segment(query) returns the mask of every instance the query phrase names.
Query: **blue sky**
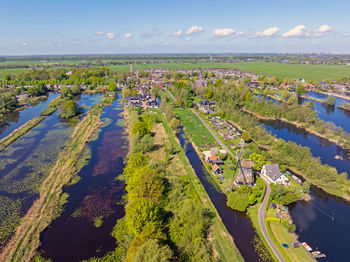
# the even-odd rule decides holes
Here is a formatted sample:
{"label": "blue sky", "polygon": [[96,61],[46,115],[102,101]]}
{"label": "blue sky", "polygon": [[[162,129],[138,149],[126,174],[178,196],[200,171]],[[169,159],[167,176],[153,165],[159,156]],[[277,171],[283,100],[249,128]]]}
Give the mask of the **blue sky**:
{"label": "blue sky", "polygon": [[0,33],[0,55],[65,54],[132,53],[189,53],[212,52],[216,53],[231,52],[327,52],[350,53],[350,22],[348,15],[350,8],[350,1],[342,0],[247,0],[243,1],[229,0],[147,0],[130,0],[126,1],[116,0],[49,0],[1,0]]}

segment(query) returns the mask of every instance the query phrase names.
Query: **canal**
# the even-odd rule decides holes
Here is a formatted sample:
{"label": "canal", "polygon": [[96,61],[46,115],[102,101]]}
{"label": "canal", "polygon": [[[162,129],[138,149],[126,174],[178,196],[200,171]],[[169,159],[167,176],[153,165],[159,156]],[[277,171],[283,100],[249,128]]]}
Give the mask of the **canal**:
{"label": "canal", "polygon": [[[91,156],[87,165],[83,167],[79,173],[80,181],[73,185],[65,188],[64,192],[69,194],[68,202],[64,207],[64,212],[51,224],[49,228],[42,233],[40,250],[43,252],[43,256],[54,261],[78,261],[96,256],[99,257],[116,248],[116,240],[110,235],[117,219],[124,217],[124,206],[121,202],[124,194],[124,184],[121,180],[116,180],[117,175],[122,173],[124,166],[123,162],[128,152],[128,143],[123,122],[122,109],[120,105],[120,98],[110,106],[105,108],[102,117],[104,125],[98,134],[98,138],[87,145],[91,152]],[[101,226],[95,226],[96,218],[100,218],[103,222]]]}

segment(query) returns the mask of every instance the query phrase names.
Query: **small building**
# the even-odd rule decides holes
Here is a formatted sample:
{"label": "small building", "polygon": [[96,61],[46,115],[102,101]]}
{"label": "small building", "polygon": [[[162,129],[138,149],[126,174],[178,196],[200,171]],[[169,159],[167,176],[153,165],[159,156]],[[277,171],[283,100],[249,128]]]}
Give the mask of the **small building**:
{"label": "small building", "polygon": [[278,164],[267,164],[263,166],[261,172],[261,176],[263,177],[271,183],[278,184],[289,185],[290,183],[289,179],[283,174],[281,172]]}
{"label": "small building", "polygon": [[198,108],[199,111],[205,114],[210,114],[214,113],[210,108],[208,105],[199,105]]}
{"label": "small building", "polygon": [[219,165],[225,163],[217,156],[210,156],[207,158],[207,162],[211,164],[215,164]]}
{"label": "small building", "polygon": [[222,169],[216,164],[215,163],[212,167],[212,172],[214,175],[218,175],[223,173]]}
{"label": "small building", "polygon": [[150,108],[158,108],[158,103],[156,99],[149,99],[147,102],[147,107]]}
{"label": "small building", "polygon": [[236,177],[235,182],[236,185],[247,185],[252,186],[254,183],[254,173],[253,169],[254,163],[252,160],[246,159],[242,159],[241,162],[240,166],[239,171]]}
{"label": "small building", "polygon": [[125,98],[126,105],[129,107],[131,106],[140,107],[142,104],[139,99],[139,98],[131,96],[129,96]]}

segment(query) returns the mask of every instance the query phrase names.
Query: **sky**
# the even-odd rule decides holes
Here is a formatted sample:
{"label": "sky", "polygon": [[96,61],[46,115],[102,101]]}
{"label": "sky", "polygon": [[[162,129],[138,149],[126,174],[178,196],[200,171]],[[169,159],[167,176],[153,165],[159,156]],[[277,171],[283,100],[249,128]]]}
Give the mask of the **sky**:
{"label": "sky", "polygon": [[0,0],[1,5],[0,28],[0,55],[99,54],[162,53],[238,53],[242,52],[257,53],[314,53],[319,52],[350,53],[350,21],[349,17],[350,0],[213,0],[72,0]]}

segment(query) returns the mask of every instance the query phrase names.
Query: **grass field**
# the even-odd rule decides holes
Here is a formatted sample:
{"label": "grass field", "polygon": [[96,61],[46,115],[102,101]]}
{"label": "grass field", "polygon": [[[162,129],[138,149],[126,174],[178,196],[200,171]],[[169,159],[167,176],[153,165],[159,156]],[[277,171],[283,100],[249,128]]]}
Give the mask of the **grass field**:
{"label": "grass field", "polygon": [[[326,79],[339,79],[343,77],[350,77],[350,66],[334,65],[309,65],[293,64],[271,63],[257,62],[255,63],[198,63],[194,64],[190,63],[165,63],[143,64],[138,65],[141,70],[148,68],[158,68],[181,69],[208,68],[231,68],[243,70],[271,76],[276,76],[280,78],[303,78],[308,81],[312,80],[319,81]],[[118,70],[126,72],[130,70],[130,65],[116,65],[112,66],[107,66],[107,68],[114,70]]]}
{"label": "grass field", "polygon": [[14,69],[0,69],[0,79],[3,79],[5,75],[10,74],[17,74],[25,71],[28,69],[22,68],[18,68]]}
{"label": "grass field", "polygon": [[290,235],[282,225],[282,224],[275,222],[270,222],[270,227],[273,234],[276,240],[279,244],[279,249],[283,248],[285,252],[290,259],[290,261],[301,262],[312,262],[313,260],[306,250],[302,247],[296,248],[291,247],[287,248],[280,247],[282,243],[286,243],[290,245],[290,243],[294,241],[292,237]]}
{"label": "grass field", "polygon": [[[167,63],[139,64],[138,67],[142,70],[150,68],[186,69],[207,68],[226,68],[237,69],[272,76],[276,76],[280,78],[303,78],[308,81],[312,80],[319,81],[326,79],[339,79],[343,77],[350,77],[350,66],[340,65],[309,65],[293,64],[271,63],[258,62],[244,63],[180,63],[171,62]],[[0,62],[0,65],[22,64],[27,65],[48,65],[53,63],[66,64],[76,64],[83,61],[78,61],[62,60],[45,62],[38,60],[34,60],[32,61],[16,61]],[[18,69],[0,69],[0,80],[8,73],[17,73],[25,71],[27,69],[22,68]],[[116,70],[124,72],[130,71],[130,65],[112,65],[106,67],[112,70]]]}
{"label": "grass field", "polygon": [[316,81],[320,81],[326,79],[339,79],[343,77],[350,77],[350,66],[334,65],[309,65],[293,64],[271,63],[255,62],[257,63],[239,63],[233,64],[233,67],[242,70],[246,70],[261,74],[272,76],[276,76],[280,78],[303,78],[308,81],[312,80]]}
{"label": "grass field", "polygon": [[176,116],[180,118],[182,126],[185,128],[185,131],[188,137],[192,139],[194,143],[202,149],[209,149],[214,146],[219,147],[215,139],[214,138],[200,120],[194,114],[190,109],[178,108],[176,108],[175,111]]}

